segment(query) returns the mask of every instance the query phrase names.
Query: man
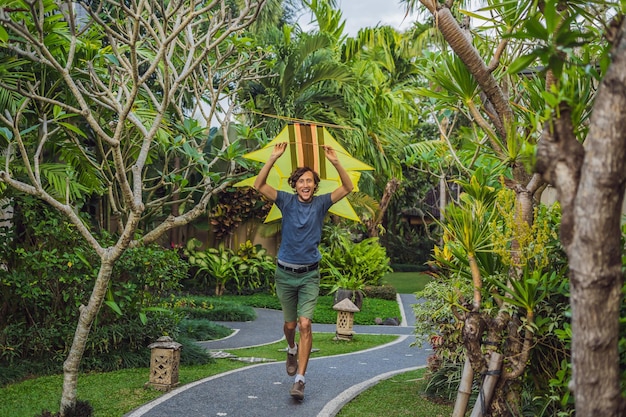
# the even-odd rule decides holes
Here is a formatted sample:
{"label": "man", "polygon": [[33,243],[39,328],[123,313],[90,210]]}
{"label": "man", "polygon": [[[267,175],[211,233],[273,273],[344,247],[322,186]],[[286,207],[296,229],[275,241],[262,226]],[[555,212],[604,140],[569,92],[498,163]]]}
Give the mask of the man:
{"label": "man", "polygon": [[[287,147],[287,143],[283,142],[276,145],[270,157],[257,176],[254,186],[263,196],[275,203],[282,213],[282,238],[277,258],[276,281],[276,292],[282,306],[284,317],[284,334],[288,344],[286,366],[288,375],[296,377],[290,392],[291,397],[300,400],[304,399],[305,376],[312,346],[312,337],[311,322],[319,291],[320,277],[318,266],[321,256],[319,249],[324,218],[332,205],[348,195],[354,188],[350,177],[340,163],[334,150],[329,146],[323,146],[326,159],[333,165],[339,174],[341,185],[331,193],[315,196],[320,180],[319,175],[309,167],[302,167],[295,170],[288,180],[291,187],[295,190],[295,194],[277,190],[266,182],[269,173],[276,160],[281,157]],[[295,342],[296,328],[299,322],[300,337],[298,346]]]}

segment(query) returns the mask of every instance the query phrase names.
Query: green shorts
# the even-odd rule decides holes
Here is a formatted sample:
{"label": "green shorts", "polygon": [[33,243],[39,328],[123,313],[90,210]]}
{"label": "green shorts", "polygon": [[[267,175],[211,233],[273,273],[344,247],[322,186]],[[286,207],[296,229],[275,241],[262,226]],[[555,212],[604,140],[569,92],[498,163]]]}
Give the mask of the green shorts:
{"label": "green shorts", "polygon": [[318,269],[303,273],[295,273],[289,272],[277,267],[275,276],[276,292],[282,307],[285,322],[296,322],[299,316],[312,319],[317,300],[319,294],[320,278],[320,274]]}

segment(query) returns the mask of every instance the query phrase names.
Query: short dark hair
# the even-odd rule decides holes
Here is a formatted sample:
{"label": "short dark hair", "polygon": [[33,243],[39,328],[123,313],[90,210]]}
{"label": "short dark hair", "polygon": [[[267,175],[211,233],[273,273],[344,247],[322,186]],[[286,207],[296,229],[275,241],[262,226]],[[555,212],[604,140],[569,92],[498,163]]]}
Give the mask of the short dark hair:
{"label": "short dark hair", "polygon": [[288,184],[294,189],[296,188],[296,184],[300,177],[307,172],[312,172],[314,177],[315,187],[313,193],[314,193],[318,190],[319,184],[321,180],[317,172],[312,169],[308,167],[300,167],[293,171],[293,172],[288,179]]}

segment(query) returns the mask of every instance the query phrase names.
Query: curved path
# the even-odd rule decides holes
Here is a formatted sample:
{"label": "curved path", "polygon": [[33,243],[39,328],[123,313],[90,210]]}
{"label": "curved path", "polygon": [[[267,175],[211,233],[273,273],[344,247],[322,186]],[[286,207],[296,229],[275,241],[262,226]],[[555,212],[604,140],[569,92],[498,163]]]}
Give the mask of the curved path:
{"label": "curved path", "polygon": [[[182,386],[129,413],[126,417],[171,417],[175,416],[196,417],[220,416],[225,417],[290,417],[294,416],[317,417],[335,416],[342,406],[361,392],[379,381],[400,373],[425,366],[429,350],[409,346],[415,339],[413,335],[414,317],[411,306],[417,302],[415,296],[402,294],[398,298],[404,312],[401,326],[354,326],[355,334],[392,334],[400,336],[398,340],[383,346],[350,354],[320,357],[312,353],[306,376],[305,398],[302,402],[291,399],[288,392],[294,379],[286,374],[284,361],[263,363],[252,365],[214,376]],[[266,344],[282,340],[282,312],[258,308],[256,321],[250,322],[221,322],[237,331],[228,338],[201,343],[208,349],[215,350]],[[325,325],[313,324],[313,332],[335,333],[335,325]]]}

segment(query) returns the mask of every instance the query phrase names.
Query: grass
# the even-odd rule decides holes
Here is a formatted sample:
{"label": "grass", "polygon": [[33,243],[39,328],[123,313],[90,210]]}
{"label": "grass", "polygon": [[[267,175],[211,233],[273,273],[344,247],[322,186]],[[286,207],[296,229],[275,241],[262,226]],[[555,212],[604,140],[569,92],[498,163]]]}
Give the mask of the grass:
{"label": "grass", "polygon": [[395,288],[398,293],[403,294],[412,294],[423,289],[426,284],[432,280],[432,276],[421,272],[393,272],[383,276],[383,283],[391,285]]}
{"label": "grass", "polygon": [[[164,393],[144,386],[149,378],[149,368],[137,368],[105,373],[91,373],[80,376],[78,384],[78,399],[89,401],[94,409],[94,417],[118,417],[160,396]],[[6,386],[0,389],[0,417],[18,417],[35,416],[44,410],[57,411],[62,387],[62,374],[37,378]],[[314,348],[320,349],[313,356],[329,356],[367,349],[394,341],[397,336],[383,335],[358,335],[350,342],[340,342],[332,340],[334,334],[317,332],[314,336]],[[224,359],[218,359],[214,363],[194,366],[181,366],[179,370],[179,381],[182,385],[221,373],[250,365],[243,362]],[[284,359],[284,342],[251,348],[229,350],[229,352],[241,357],[249,357],[273,359],[280,361]]]}
{"label": "grass", "polygon": [[[387,300],[364,297],[361,311],[354,314],[354,324],[361,325],[374,325],[377,317],[383,318],[396,317],[401,317],[399,307],[396,301]],[[337,312],[332,308],[334,301],[333,296],[320,296],[313,316],[313,323],[335,324],[337,319]]]}
{"label": "grass", "polygon": [[423,392],[425,382],[423,378],[425,368],[396,375],[379,383],[357,396],[340,410],[336,417],[378,417],[382,415],[392,415],[396,417],[438,417],[451,416],[453,409],[451,405],[435,403],[424,397]]}

